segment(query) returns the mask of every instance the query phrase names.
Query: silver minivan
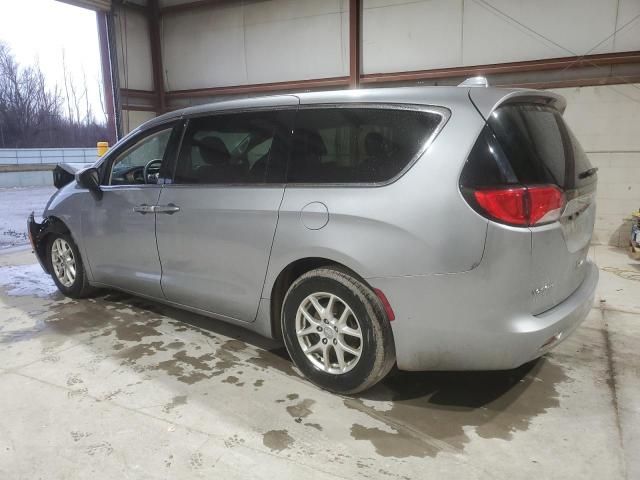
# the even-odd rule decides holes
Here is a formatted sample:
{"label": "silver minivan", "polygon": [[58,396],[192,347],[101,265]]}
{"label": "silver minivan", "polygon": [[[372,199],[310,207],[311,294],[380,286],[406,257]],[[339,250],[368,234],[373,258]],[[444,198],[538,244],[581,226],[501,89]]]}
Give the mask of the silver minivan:
{"label": "silver minivan", "polygon": [[79,299],[101,288],[115,288],[239,325],[269,337],[282,339],[295,365],[310,381],[333,392],[354,393],[373,386],[395,366],[401,370],[486,370],[515,368],[544,354],[574,331],[591,309],[599,271],[587,258],[595,217],[596,173],[562,117],[566,101],[554,93],[533,91],[466,87],[412,87],[295,94],[228,101],[170,112],[145,123],[116,144],[96,165],[60,182],[39,224],[31,217],[28,225],[35,253],[62,293]]}

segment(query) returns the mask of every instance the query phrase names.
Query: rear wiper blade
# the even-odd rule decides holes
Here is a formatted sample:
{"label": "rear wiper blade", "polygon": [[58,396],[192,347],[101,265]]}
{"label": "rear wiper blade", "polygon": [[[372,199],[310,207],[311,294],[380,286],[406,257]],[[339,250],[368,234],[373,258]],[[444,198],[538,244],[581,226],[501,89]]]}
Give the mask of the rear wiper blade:
{"label": "rear wiper blade", "polygon": [[594,175],[598,170],[598,168],[596,166],[585,171],[580,173],[578,176],[579,179],[584,179]]}

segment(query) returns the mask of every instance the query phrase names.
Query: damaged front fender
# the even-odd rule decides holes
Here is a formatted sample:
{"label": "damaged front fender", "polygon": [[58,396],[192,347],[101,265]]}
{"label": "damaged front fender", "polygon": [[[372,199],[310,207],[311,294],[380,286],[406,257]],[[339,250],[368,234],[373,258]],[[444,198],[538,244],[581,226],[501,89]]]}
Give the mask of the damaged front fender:
{"label": "damaged front fender", "polygon": [[60,221],[54,217],[45,218],[42,223],[38,223],[35,219],[33,211],[28,218],[27,225],[27,229],[31,245],[40,265],[46,273],[50,274],[48,265],[46,248],[47,244],[47,238],[50,233],[65,233],[68,231],[65,225]]}

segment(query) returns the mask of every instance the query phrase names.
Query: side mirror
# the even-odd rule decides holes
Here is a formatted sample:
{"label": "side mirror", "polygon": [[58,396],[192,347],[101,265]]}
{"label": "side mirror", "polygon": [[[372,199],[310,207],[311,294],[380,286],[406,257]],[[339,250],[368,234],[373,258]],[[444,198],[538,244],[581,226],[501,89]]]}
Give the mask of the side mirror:
{"label": "side mirror", "polygon": [[77,173],[76,178],[78,184],[82,187],[88,189],[96,200],[101,200],[103,193],[100,187],[100,178],[98,169],[94,167],[90,167]]}

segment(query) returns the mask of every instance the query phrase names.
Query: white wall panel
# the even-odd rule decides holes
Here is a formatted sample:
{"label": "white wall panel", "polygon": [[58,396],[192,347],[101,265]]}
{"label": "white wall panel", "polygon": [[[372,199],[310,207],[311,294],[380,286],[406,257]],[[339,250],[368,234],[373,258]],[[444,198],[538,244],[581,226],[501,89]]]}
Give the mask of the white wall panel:
{"label": "white wall panel", "polygon": [[[616,23],[617,0],[599,0],[595,1],[573,0],[539,0],[533,1],[493,0],[487,3],[541,35],[540,37],[476,0],[465,0],[464,61],[466,65],[506,62],[577,55],[611,52],[613,48],[613,38],[609,39],[593,50],[595,46],[614,32]],[[541,36],[547,37],[551,41],[543,40]]]}
{"label": "white wall panel", "polygon": [[153,90],[153,80],[147,19],[140,13],[131,9],[119,8],[116,13],[115,23],[118,64],[118,69],[121,88],[148,90]]}
{"label": "white wall panel", "polygon": [[346,0],[271,0],[263,2],[240,2],[164,16],[162,29],[163,59],[167,89],[173,90],[342,76],[348,74],[348,25]]}
{"label": "white wall panel", "polygon": [[301,1],[282,0],[278,1],[250,3],[245,6],[245,33],[248,83],[259,83],[341,76],[348,75],[348,59],[344,54],[343,45],[348,45],[348,28],[344,29],[347,13],[341,9],[343,2],[331,0],[317,1]]}
{"label": "white wall panel", "polygon": [[567,108],[565,118],[576,135],[594,165],[598,167],[597,216],[593,242],[623,246],[627,245],[630,226],[624,219],[633,211],[640,207],[640,84],[622,85],[559,89],[555,91],[567,98]]}
{"label": "white wall panel", "polygon": [[[620,52],[625,51],[631,51],[640,49],[640,19],[633,19],[640,14],[640,0],[620,0],[616,30],[621,29],[616,35],[614,43],[616,51]],[[633,21],[628,26],[622,29],[621,28],[630,21]]]}
{"label": "white wall panel", "polygon": [[640,13],[640,0],[406,0],[363,0],[363,73],[378,73],[488,64],[620,51],[640,50],[640,20],[636,21],[617,35],[613,36],[614,31]]}
{"label": "white wall panel", "polygon": [[163,64],[165,72],[165,82],[167,90],[178,90],[204,87],[233,85],[246,83],[245,52],[243,20],[243,10],[241,4],[231,4],[216,8],[200,9],[167,16],[163,19],[161,32],[163,51]]}
{"label": "white wall panel", "polygon": [[122,110],[122,122],[125,135],[143,123],[155,117],[157,115],[153,112],[139,111],[134,111]]}
{"label": "white wall panel", "polygon": [[363,4],[363,73],[376,73],[417,70],[462,65],[462,0],[427,0],[423,1],[365,0]]}

